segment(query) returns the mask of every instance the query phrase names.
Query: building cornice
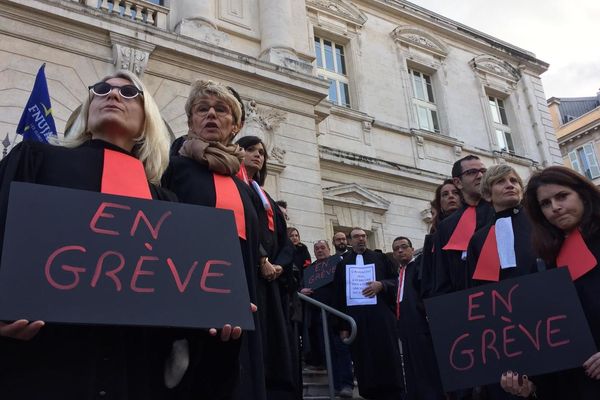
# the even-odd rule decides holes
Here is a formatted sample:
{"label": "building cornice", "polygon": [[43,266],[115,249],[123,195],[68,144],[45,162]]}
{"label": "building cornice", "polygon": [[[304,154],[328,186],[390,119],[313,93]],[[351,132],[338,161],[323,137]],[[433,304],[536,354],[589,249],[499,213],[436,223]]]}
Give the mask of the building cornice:
{"label": "building cornice", "polygon": [[[556,135],[559,143],[564,140],[568,140],[567,137],[571,137],[575,135],[584,133],[587,130],[594,127],[596,124],[600,123],[600,107],[597,107],[584,114],[560,126],[556,131]],[[590,122],[586,122],[587,119]]]}
{"label": "building cornice", "polygon": [[[3,15],[21,22],[25,20],[28,24],[41,27],[110,47],[109,33],[135,38],[155,47],[151,58],[163,61],[174,59],[183,66],[193,71],[210,71],[211,75],[219,76],[232,82],[247,83],[249,77],[254,81],[260,80],[261,84],[272,92],[284,92],[286,96],[315,105],[327,96],[328,88],[327,82],[319,78],[277,65],[259,60],[253,57],[175,34],[153,26],[131,21],[76,2],[61,0],[9,0],[0,6]],[[46,42],[40,38],[36,40],[52,47],[57,47],[70,52],[83,53],[65,45],[59,45],[48,38]],[[155,75],[150,66],[145,70],[148,75]],[[181,77],[168,75],[168,79],[181,80]],[[0,29],[3,33],[12,34],[4,30]],[[104,61],[112,61],[98,57]]]}
{"label": "building cornice", "polygon": [[448,36],[480,49],[487,53],[491,53],[498,56],[509,56],[515,59],[518,63],[531,70],[539,76],[548,69],[549,64],[537,58],[534,53],[518,47],[443,16],[404,0],[360,0],[356,3],[362,3],[395,17],[396,18],[401,17],[416,22],[417,25],[422,25],[438,31],[442,31]]}
{"label": "building cornice", "polygon": [[357,26],[363,26],[367,20],[366,16],[350,2],[346,2],[342,0],[306,0],[306,4],[307,8],[322,12],[326,14],[339,19],[343,21],[351,23]]}
{"label": "building cornice", "polygon": [[559,146],[563,146],[569,143],[579,139],[585,136],[596,133],[596,134],[600,134],[600,119],[593,121],[586,125],[580,128],[562,136],[558,138],[558,142]]}
{"label": "building cornice", "polygon": [[385,176],[379,175],[382,173],[387,176],[388,181],[398,184],[397,178],[404,179],[408,181],[412,181],[412,186],[419,189],[430,188],[428,184],[437,185],[449,176],[408,166],[384,160],[329,147],[320,145],[319,150],[320,159],[323,161],[328,161],[344,165],[346,169],[349,166],[364,170],[370,175],[376,173],[379,178],[386,180]]}

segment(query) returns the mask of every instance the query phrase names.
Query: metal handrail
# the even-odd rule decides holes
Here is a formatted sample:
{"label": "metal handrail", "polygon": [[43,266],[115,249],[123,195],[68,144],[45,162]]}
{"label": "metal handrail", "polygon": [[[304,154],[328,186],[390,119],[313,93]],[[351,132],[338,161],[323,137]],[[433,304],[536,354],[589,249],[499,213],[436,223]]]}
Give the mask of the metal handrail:
{"label": "metal handrail", "polygon": [[347,321],[350,325],[350,335],[346,338],[342,339],[343,343],[350,345],[354,340],[357,333],[357,326],[355,321],[352,317],[337,310],[302,293],[298,292],[297,294],[299,298],[321,309],[321,313],[323,328],[323,333],[325,345],[325,352],[327,368],[328,382],[330,399],[335,399],[335,394],[333,385],[332,364],[329,337],[329,333],[327,317],[327,312]]}

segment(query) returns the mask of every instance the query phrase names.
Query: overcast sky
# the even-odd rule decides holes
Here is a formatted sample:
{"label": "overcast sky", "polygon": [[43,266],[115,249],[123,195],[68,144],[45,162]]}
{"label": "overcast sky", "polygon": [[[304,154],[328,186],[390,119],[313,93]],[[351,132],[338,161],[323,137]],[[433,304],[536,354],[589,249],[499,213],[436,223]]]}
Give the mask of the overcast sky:
{"label": "overcast sky", "polygon": [[413,3],[529,51],[535,53],[538,58],[550,64],[549,70],[542,75],[546,97],[584,97],[595,96],[600,89],[600,0],[504,0],[500,1],[482,0],[412,0]]}

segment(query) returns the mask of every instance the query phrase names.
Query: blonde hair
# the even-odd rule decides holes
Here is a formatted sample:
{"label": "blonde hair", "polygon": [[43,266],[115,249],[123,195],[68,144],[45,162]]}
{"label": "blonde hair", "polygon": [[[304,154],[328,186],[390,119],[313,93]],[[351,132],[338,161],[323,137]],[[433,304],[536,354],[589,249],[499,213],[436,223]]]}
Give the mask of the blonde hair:
{"label": "blonde hair", "polygon": [[505,164],[501,164],[499,165],[495,165],[487,169],[486,173],[482,176],[481,182],[480,189],[482,197],[487,198],[491,198],[491,188],[497,181],[506,176],[512,172],[515,176],[517,178],[518,182],[522,189],[524,188],[523,181],[514,168],[509,165]]}
{"label": "blonde hair", "polygon": [[235,125],[239,128],[241,127],[242,110],[239,102],[226,86],[220,83],[209,80],[197,80],[192,83],[189,95],[185,105],[185,109],[189,124],[191,118],[193,105],[201,98],[212,95],[222,100],[230,107]]}
{"label": "blonde hair", "polygon": [[[143,163],[147,178],[150,182],[158,186],[163,173],[167,168],[169,159],[168,154],[170,143],[168,131],[163,121],[158,107],[149,91],[138,77],[129,71],[119,70],[113,74],[105,77],[100,81],[104,82],[113,78],[119,78],[126,79],[143,92],[143,103],[145,118],[144,128],[139,137],[135,139],[137,143],[133,149],[133,154]],[[69,130],[65,135],[64,146],[69,147],[76,147],[91,139],[93,134],[88,130],[89,109],[92,97],[90,94],[84,101],[77,116],[73,122]]]}

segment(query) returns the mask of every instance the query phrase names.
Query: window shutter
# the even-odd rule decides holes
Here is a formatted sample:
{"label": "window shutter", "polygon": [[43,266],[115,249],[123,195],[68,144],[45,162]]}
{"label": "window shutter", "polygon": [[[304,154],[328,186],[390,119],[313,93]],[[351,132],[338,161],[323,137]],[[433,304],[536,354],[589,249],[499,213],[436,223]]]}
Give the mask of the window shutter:
{"label": "window shutter", "polygon": [[514,154],[515,152],[514,144],[513,142],[511,133],[507,132],[504,132],[504,134],[509,152]]}
{"label": "window shutter", "polygon": [[590,170],[591,177],[592,179],[600,176],[600,169],[598,165],[593,146],[593,143],[588,143],[583,146],[584,147],[584,151]]}
{"label": "window shutter", "polygon": [[571,162],[572,168],[580,173],[584,173],[581,170],[579,160],[578,162],[576,151],[572,151],[570,152],[569,153],[569,157]]}

